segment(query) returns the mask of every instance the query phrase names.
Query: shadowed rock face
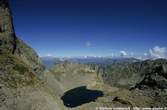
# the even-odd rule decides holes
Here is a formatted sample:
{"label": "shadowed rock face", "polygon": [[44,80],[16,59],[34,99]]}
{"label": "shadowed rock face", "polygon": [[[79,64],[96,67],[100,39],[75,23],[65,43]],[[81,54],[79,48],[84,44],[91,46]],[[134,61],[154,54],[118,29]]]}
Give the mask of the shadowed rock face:
{"label": "shadowed rock face", "polygon": [[21,58],[25,63],[31,67],[37,72],[38,72],[43,69],[43,67],[39,58],[35,51],[21,40],[18,38],[16,36],[14,29],[12,16],[8,1],[9,0],[0,0],[0,54],[12,54],[16,56],[17,57]]}
{"label": "shadowed rock face", "polygon": [[9,6],[8,1],[9,0],[0,0],[0,6],[7,7]]}
{"label": "shadowed rock face", "polygon": [[9,34],[14,33],[14,31],[12,19],[10,8],[8,2],[8,0],[1,0],[0,3],[0,29],[1,33],[11,33]]}
{"label": "shadowed rock face", "polygon": [[111,86],[122,87],[130,89],[134,88],[145,89],[160,89],[162,90],[167,88],[167,60],[165,59],[159,59],[155,60],[149,60],[137,62],[126,65],[118,65],[112,66],[112,65],[105,68],[104,69],[101,75],[102,79],[103,77],[104,82],[110,84]]}
{"label": "shadowed rock face", "polygon": [[36,52],[30,47],[17,37],[14,30],[12,16],[8,1],[6,0],[0,0],[0,110],[56,110],[61,110],[57,104],[57,98],[53,97],[51,97],[50,92],[47,91],[47,89],[43,90],[44,86],[41,76],[44,71],[43,72],[44,69],[40,60]]}
{"label": "shadowed rock face", "polygon": [[12,18],[11,11],[9,5],[8,0],[0,0],[0,52],[3,53],[14,53],[16,49],[16,38],[14,30]]}

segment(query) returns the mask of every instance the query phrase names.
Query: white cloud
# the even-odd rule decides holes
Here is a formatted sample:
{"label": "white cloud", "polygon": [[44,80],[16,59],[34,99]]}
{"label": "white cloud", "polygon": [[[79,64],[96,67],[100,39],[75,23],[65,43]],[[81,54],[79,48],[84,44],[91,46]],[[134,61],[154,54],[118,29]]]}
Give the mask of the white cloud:
{"label": "white cloud", "polygon": [[54,56],[53,55],[49,53],[45,56],[50,57]]}
{"label": "white cloud", "polygon": [[113,53],[111,53],[111,57],[114,57],[116,55]]}
{"label": "white cloud", "polygon": [[147,55],[148,57],[148,53],[144,53],[145,58]]}
{"label": "white cloud", "polygon": [[167,49],[164,47],[155,46],[155,47],[149,50],[149,55],[150,57],[155,59],[160,58],[167,58]]}
{"label": "white cloud", "polygon": [[92,43],[88,41],[88,42],[85,43],[86,48],[87,47],[91,47],[92,45]]}
{"label": "white cloud", "polygon": [[120,54],[123,58],[123,56],[127,56],[128,55],[126,51],[120,51]]}

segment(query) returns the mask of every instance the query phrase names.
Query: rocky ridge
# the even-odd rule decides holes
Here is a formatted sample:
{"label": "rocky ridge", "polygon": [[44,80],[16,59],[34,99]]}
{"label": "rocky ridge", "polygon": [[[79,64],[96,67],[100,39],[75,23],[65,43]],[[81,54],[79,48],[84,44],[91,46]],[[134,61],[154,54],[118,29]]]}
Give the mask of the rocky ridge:
{"label": "rocky ridge", "polygon": [[[0,0],[0,110],[92,110],[98,107],[138,107],[165,107],[167,103],[167,98],[166,85],[167,61],[163,59],[158,60],[154,61],[149,61],[137,62],[129,64],[129,62],[124,65],[120,64],[109,65],[83,64],[72,63],[67,61],[56,65],[50,70],[45,70],[38,56],[35,51],[16,36],[14,29],[11,11],[8,0]],[[91,91],[95,90],[99,90],[103,92],[104,96],[98,98],[92,102],[83,104],[74,108],[66,107],[61,99],[64,93],[70,90],[80,86],[85,86]]]}
{"label": "rocky ridge", "polygon": [[42,75],[45,73],[43,64],[41,63],[40,59],[35,51],[16,36],[14,29],[12,15],[8,0],[0,0],[0,110],[61,110],[57,104],[59,101],[54,92],[54,94],[45,86],[44,81]]}

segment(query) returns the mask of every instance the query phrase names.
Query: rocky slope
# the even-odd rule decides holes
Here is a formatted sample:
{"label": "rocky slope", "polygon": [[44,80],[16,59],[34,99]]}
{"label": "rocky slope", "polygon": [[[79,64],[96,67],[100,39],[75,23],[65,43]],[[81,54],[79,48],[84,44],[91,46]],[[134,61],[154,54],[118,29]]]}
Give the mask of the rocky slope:
{"label": "rocky slope", "polygon": [[[93,90],[99,90],[103,92],[105,96],[97,98],[94,102],[90,102],[73,108],[78,110],[83,109],[90,110],[100,106],[101,107],[152,107],[150,106],[157,107],[155,106],[165,107],[166,105],[166,98],[167,93],[165,89],[165,84],[166,86],[165,80],[164,78],[160,78],[159,74],[163,75],[166,71],[166,60],[162,59],[159,60],[151,61],[146,61],[133,63],[126,65],[119,65],[115,66],[111,65],[106,67],[106,66],[103,67],[98,65],[82,64],[73,63],[66,61],[64,63],[56,64],[54,68],[53,66],[52,73],[57,80],[57,84],[60,83],[59,87],[63,87],[61,90],[63,93],[66,92],[68,93],[75,88],[80,87],[84,85],[87,86],[88,89]],[[157,84],[152,84],[152,80],[147,80],[147,82],[145,80],[147,79],[148,75],[148,74],[152,74],[154,79],[154,82]],[[112,68],[113,71],[111,71],[111,66]],[[151,73],[155,73],[158,75],[153,74]],[[164,82],[164,84],[161,83]],[[80,93],[79,90],[78,93]],[[119,68],[124,68],[122,69]],[[158,70],[156,69],[159,68]],[[122,81],[121,83],[119,82]],[[73,96],[68,96],[71,97]]]}
{"label": "rocky slope", "polygon": [[[14,29],[11,12],[9,5],[8,0],[0,0],[0,110],[93,110],[97,107],[152,107],[165,107],[167,103],[167,74],[167,61],[163,59],[152,61],[135,62],[130,64],[128,59],[128,63],[115,63],[111,65],[93,64],[80,64],[72,62],[67,61],[61,62],[57,64],[50,70],[45,70],[38,56],[35,51],[16,36]],[[81,94],[89,97],[88,93],[92,92],[96,92],[100,91],[100,97],[96,97],[94,98],[94,94],[89,94],[95,99],[91,99],[91,101],[87,103],[80,104],[74,107],[66,107],[69,106],[68,102],[67,105],[60,99],[66,94],[70,94],[70,97],[74,97],[71,94],[71,90],[74,95],[76,99],[75,102],[77,102],[81,97],[77,94]]]}
{"label": "rocky slope", "polygon": [[33,71],[38,71],[43,70],[43,68],[39,58],[35,51],[23,42],[23,41],[16,37],[15,31],[14,30],[13,21],[10,8],[9,5],[8,0],[1,0],[0,3],[0,52],[1,54],[5,53],[8,54],[12,54],[19,58],[20,58],[29,66],[33,69],[35,70]]}
{"label": "rocky slope", "polygon": [[98,79],[97,76],[96,72],[96,68],[93,67],[89,65],[83,64],[74,63],[67,61],[65,61],[59,64],[56,64],[51,70],[52,74],[53,74],[57,81],[59,81],[62,86],[60,87],[63,87],[63,92],[64,92],[73,88],[83,86],[91,87],[95,85],[96,85]]}
{"label": "rocky slope", "polygon": [[[167,98],[167,90],[166,92],[167,86],[167,76],[166,78],[167,72],[167,60],[165,59],[158,59],[156,60],[149,60],[137,62],[126,65],[112,65],[105,67],[99,67],[101,71],[98,72],[99,75],[104,82],[105,84],[109,84],[110,86],[120,88],[118,89],[121,89],[116,92],[110,92],[109,94],[113,96],[116,96],[121,99],[129,103],[133,106],[143,107],[152,107],[150,106],[156,107],[156,106],[160,107],[164,107],[166,106]],[[120,99],[116,101],[120,102]],[[145,100],[146,101],[141,101],[141,100]]]}
{"label": "rocky slope", "polygon": [[55,93],[53,94],[51,90],[47,89],[44,82],[42,78],[44,78],[41,76],[45,73],[44,68],[38,56],[34,50],[17,37],[16,36],[14,29],[11,12],[9,5],[8,0],[0,0],[0,110],[62,110],[57,104],[59,101]]}
{"label": "rocky slope", "polygon": [[149,60],[137,62],[129,64],[123,65],[112,65],[105,67],[100,67],[101,71],[99,73],[105,82],[111,85],[111,86],[124,87],[129,89],[134,86],[138,88],[141,88],[145,86],[159,89],[164,89],[167,87],[166,85],[167,81],[166,83],[167,64],[167,60],[165,59],[160,59],[156,60]]}

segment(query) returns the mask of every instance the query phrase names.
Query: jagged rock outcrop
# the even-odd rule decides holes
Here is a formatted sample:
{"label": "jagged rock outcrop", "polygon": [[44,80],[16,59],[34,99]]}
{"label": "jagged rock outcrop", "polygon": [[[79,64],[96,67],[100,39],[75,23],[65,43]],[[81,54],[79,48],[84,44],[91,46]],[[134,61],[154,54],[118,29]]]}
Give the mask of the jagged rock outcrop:
{"label": "jagged rock outcrop", "polygon": [[141,82],[137,83],[135,87],[133,88],[143,89],[141,90],[150,89],[156,90],[158,89],[162,90],[167,89],[167,70],[166,72],[167,66],[167,60],[163,59],[161,59],[154,61],[155,62],[151,61],[153,62],[150,61],[150,63],[152,63],[151,67],[153,68],[148,72],[144,74],[144,77]]}
{"label": "jagged rock outcrop", "polygon": [[35,51],[23,42],[23,41],[16,37],[16,35],[14,29],[12,15],[9,5],[8,0],[0,0],[0,54],[12,54],[20,58],[35,71],[37,72],[41,72],[43,69],[43,67],[39,58]]}
{"label": "jagged rock outcrop", "polygon": [[0,3],[0,30],[1,34],[15,34],[13,25],[12,20],[11,12],[9,6],[8,0],[1,0]]}
{"label": "jagged rock outcrop", "polygon": [[11,12],[9,6],[8,0],[1,0],[0,3],[0,53],[14,53],[16,49],[16,36],[14,31],[14,27],[13,26]]}
{"label": "jagged rock outcrop", "polygon": [[0,110],[55,110],[56,107],[59,110],[60,110],[55,97],[51,96],[51,93],[44,86],[43,81],[40,76],[44,73],[44,68],[38,56],[34,50],[17,37],[16,36],[14,29],[11,11],[10,9],[8,0],[0,0]]}
{"label": "jagged rock outcrop", "polygon": [[159,59],[155,60],[149,60],[137,62],[126,65],[113,65],[106,67],[105,66],[105,71],[102,75],[104,82],[110,84],[111,86],[124,87],[130,89],[138,88],[141,89],[147,88],[154,89],[167,89],[167,70],[166,72],[167,66],[167,60],[165,59]]}

